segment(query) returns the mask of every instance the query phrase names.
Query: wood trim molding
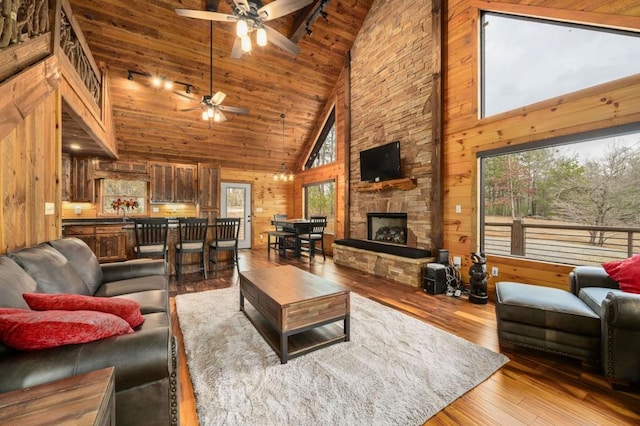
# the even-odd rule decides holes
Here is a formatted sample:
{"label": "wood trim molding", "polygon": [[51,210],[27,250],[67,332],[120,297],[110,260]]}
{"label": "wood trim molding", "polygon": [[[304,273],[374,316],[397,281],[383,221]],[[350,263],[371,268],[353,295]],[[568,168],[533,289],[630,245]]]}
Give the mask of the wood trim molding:
{"label": "wood trim molding", "polygon": [[486,11],[509,13],[515,15],[540,18],[580,24],[585,24],[616,29],[637,31],[640,30],[640,16],[627,16],[585,11],[561,9],[520,4],[503,3],[489,0],[472,0],[471,5],[476,8]]}
{"label": "wood trim molding", "polygon": [[431,208],[431,233],[432,251],[443,247],[444,239],[444,192],[443,175],[444,171],[443,144],[444,137],[443,122],[443,37],[444,15],[443,10],[444,2],[440,0],[434,0],[432,4],[432,83],[431,106],[432,150],[432,175]]}

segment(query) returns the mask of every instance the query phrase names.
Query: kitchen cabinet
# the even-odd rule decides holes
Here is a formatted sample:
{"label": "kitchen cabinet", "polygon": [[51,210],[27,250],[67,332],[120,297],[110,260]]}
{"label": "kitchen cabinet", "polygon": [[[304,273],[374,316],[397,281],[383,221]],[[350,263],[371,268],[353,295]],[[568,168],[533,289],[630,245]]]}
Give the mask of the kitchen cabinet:
{"label": "kitchen cabinet", "polygon": [[92,172],[92,160],[88,158],[80,158],[63,155],[62,162],[62,200],[73,202],[94,202],[94,182]]}
{"label": "kitchen cabinet", "polygon": [[198,191],[197,195],[199,211],[199,216],[208,218],[210,223],[214,223],[215,219],[219,215],[220,197],[220,165],[212,164],[198,163]]}
{"label": "kitchen cabinet", "polygon": [[193,165],[165,163],[151,163],[150,167],[151,183],[151,190],[150,199],[151,203],[196,203],[196,179],[197,167]]}
{"label": "kitchen cabinet", "polygon": [[84,241],[91,249],[101,263],[126,260],[126,234],[122,223],[110,225],[81,225],[65,226],[63,234],[66,237],[75,237]]}

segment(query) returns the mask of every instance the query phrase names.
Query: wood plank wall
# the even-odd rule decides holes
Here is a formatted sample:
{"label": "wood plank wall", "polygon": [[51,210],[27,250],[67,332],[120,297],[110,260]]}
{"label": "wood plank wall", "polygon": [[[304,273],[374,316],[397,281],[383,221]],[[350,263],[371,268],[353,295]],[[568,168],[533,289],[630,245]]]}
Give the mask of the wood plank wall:
{"label": "wood plank wall", "polygon": [[[60,96],[55,90],[47,96],[43,101],[10,132],[0,142],[0,218],[0,255],[20,248],[36,245],[45,241],[57,238],[61,235],[60,202],[61,196],[60,175],[61,171]],[[53,215],[45,215],[45,203],[54,203]]]}
{"label": "wood plank wall", "polygon": [[221,182],[234,183],[247,183],[252,185],[252,248],[264,248],[267,244],[267,232],[273,230],[271,222],[275,214],[286,214],[290,217],[293,217],[293,183],[287,182],[274,181],[272,173],[266,173],[262,171],[251,171],[239,169],[223,168],[221,170]]}
{"label": "wood plank wall", "polygon": [[[477,198],[478,179],[476,161],[476,153],[499,147],[521,145],[551,137],[598,129],[640,120],[640,80],[638,76],[627,78],[528,106],[522,109],[481,120],[477,118],[478,78],[478,30],[480,10],[511,12],[526,15],[595,23],[605,23],[614,27],[640,29],[637,3],[612,0],[593,1],[587,0],[537,0],[533,1],[503,0],[482,1],[478,0],[452,0],[447,2],[445,50],[445,107],[444,180],[445,192],[444,215],[444,242],[451,254],[463,256],[463,276],[467,275],[470,253],[478,249]],[[499,267],[501,281],[508,280],[533,283],[567,289],[569,266],[490,256],[487,265]],[[462,214],[455,214],[455,205],[462,205]],[[491,289],[495,284],[495,279],[488,284]]]}

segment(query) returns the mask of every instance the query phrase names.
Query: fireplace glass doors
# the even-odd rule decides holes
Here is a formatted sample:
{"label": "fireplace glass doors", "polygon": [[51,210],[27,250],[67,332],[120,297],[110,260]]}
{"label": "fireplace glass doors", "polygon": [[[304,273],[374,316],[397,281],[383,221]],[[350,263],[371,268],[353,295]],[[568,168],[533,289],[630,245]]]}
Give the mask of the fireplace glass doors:
{"label": "fireplace glass doors", "polygon": [[407,213],[377,213],[367,213],[367,226],[368,232],[367,239],[369,240],[394,244],[407,245]]}

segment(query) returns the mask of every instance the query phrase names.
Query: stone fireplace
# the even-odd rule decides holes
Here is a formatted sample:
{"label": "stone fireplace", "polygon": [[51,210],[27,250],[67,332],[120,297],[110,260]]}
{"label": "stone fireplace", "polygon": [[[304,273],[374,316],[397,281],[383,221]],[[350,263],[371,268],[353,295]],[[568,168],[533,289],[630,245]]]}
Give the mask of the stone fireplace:
{"label": "stone fireplace", "polygon": [[403,245],[407,245],[407,213],[398,212],[394,213],[373,212],[367,214],[367,239],[372,241]]}

